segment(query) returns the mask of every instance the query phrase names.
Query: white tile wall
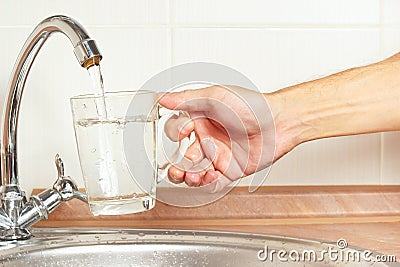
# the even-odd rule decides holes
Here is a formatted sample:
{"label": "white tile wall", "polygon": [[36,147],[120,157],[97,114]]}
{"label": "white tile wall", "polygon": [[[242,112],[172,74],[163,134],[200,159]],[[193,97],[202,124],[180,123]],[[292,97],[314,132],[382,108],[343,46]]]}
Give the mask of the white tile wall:
{"label": "white tile wall", "polygon": [[[382,163],[381,184],[400,184],[400,132],[396,132],[392,133],[384,133],[382,136]],[[385,22],[393,24],[384,28],[383,37],[383,41],[384,45],[383,50],[384,55],[389,56],[399,51],[400,45],[400,20],[396,14],[396,10],[400,10],[400,1],[385,1]]]}
{"label": "white tile wall", "polygon": [[383,15],[382,19],[385,24],[388,25],[392,24],[393,25],[399,25],[400,23],[400,17],[398,11],[399,13],[400,7],[400,1],[396,0],[383,0]]}
{"label": "white tile wall", "polygon": [[392,133],[385,133],[383,137],[383,147],[382,145],[383,153],[382,169],[381,184],[400,184],[400,132],[394,132]]}
{"label": "white tile wall", "polygon": [[399,27],[393,27],[395,28],[388,27],[384,28],[383,33],[383,54],[386,56],[390,56],[398,52],[399,51],[400,43],[400,25],[399,23]]}
{"label": "white tile wall", "polygon": [[[22,1],[0,0],[0,89],[6,87],[12,66],[19,50],[28,34],[39,21],[50,15],[65,14],[75,18],[85,26],[99,45],[104,55],[102,65],[106,87],[111,91],[138,87],[152,75],[174,64],[191,61],[210,61],[228,65],[247,75],[264,91],[271,91],[292,84],[329,74],[347,68],[371,62],[400,50],[400,9],[398,0],[289,0],[279,1],[265,0],[231,1],[222,0],[185,1],[181,0],[159,1],[122,0],[118,1],[45,1]],[[38,57],[28,81],[21,112],[19,137],[20,171],[24,187],[29,191],[35,187],[47,187],[54,179],[53,155],[59,151],[64,158],[68,175],[81,177],[76,151],[68,97],[90,90],[89,78],[84,70],[78,67],[70,45],[62,35],[51,38]],[[397,150],[400,140],[399,133],[381,135],[377,134],[322,140],[301,145],[273,167],[266,184],[400,184],[399,155]],[[2,89],[0,93],[0,105],[6,92]]]}
{"label": "white tile wall", "polygon": [[381,161],[380,156],[380,134],[367,134],[369,135],[335,138],[325,139],[303,144],[298,147],[272,167],[268,178],[265,184],[284,185],[330,185],[334,184],[343,185],[366,184],[379,184],[380,170],[380,165]]}
{"label": "white tile wall", "polygon": [[238,1],[222,0],[218,1],[208,0],[197,0],[193,1],[177,0],[173,0],[174,22],[178,24],[222,25],[227,24],[241,25],[262,24],[281,24],[285,25],[308,24],[320,25],[323,24],[376,24],[379,20],[379,0],[354,0],[350,1],[342,0],[327,0],[323,1],[315,0],[283,0],[279,1],[273,0],[256,0]]}
{"label": "white tile wall", "polygon": [[54,15],[67,15],[76,19],[82,24],[89,26],[100,26],[143,25],[144,27],[155,24],[167,24],[169,20],[168,14],[168,1],[148,0],[144,1],[140,0],[121,0],[117,1],[99,0],[87,0],[83,1],[79,0],[57,1],[42,0],[30,1],[23,1],[1,0],[0,7],[0,25],[13,27],[16,26],[34,26],[46,17]]}
{"label": "white tile wall", "polygon": [[26,38],[29,34],[31,30],[29,29],[22,28],[8,29],[0,28],[1,44],[0,55],[0,104],[2,108],[4,99],[7,93],[5,89],[9,79],[9,77],[15,61],[18,55],[19,51],[23,44]]}
{"label": "white tile wall", "polygon": [[242,72],[254,81],[262,91],[272,91],[288,85],[294,84],[342,70],[349,67],[370,63],[379,56],[379,31],[375,29],[269,29],[178,29],[174,30],[173,55],[173,64],[191,61],[210,61],[228,65]]}

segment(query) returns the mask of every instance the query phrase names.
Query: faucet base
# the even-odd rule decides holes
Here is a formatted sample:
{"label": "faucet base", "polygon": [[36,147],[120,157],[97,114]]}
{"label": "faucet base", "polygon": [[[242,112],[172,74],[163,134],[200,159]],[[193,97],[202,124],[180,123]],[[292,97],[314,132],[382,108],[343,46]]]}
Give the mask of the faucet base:
{"label": "faucet base", "polygon": [[0,232],[0,240],[6,241],[19,240],[24,240],[29,239],[32,235],[29,230],[25,229],[17,228],[13,228],[9,229],[3,230]]}

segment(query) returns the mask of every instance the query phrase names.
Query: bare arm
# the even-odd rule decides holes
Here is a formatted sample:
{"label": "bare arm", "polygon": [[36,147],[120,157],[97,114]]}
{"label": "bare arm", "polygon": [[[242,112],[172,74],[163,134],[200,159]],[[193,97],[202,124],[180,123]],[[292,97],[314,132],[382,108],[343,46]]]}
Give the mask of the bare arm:
{"label": "bare arm", "polygon": [[366,66],[351,69],[319,79],[290,87],[265,95],[271,107],[274,117],[277,135],[276,142],[276,160],[299,144],[312,140],[329,137],[378,132],[400,130],[400,53],[383,61]]}
{"label": "bare arm", "polygon": [[[264,94],[232,86],[213,86],[206,88],[164,95],[159,103],[171,109],[177,108],[185,110],[195,117],[202,114],[190,124],[178,119],[171,121],[166,129],[172,139],[181,139],[192,131],[196,132],[197,140],[186,152],[185,157],[193,162],[201,160],[205,157],[212,163],[207,169],[184,169],[174,166],[169,169],[169,178],[176,183],[184,182],[192,186],[215,184],[213,191],[217,191],[231,182],[268,166],[298,145],[305,142],[328,137],[388,131],[400,130],[400,53],[386,60],[366,66],[347,70],[327,77],[293,86],[268,94]],[[173,138],[180,130],[179,138]],[[197,153],[203,149],[203,153]]]}

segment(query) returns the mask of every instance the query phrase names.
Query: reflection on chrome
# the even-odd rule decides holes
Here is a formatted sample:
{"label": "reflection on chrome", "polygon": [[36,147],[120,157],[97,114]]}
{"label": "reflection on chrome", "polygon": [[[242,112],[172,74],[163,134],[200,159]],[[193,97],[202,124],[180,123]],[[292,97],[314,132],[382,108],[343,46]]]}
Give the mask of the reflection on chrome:
{"label": "reflection on chrome", "polygon": [[29,229],[32,225],[42,219],[47,218],[49,213],[53,211],[62,202],[74,197],[85,201],[86,197],[76,189],[76,185],[71,178],[64,176],[61,158],[56,157],[56,164],[60,175],[52,188],[44,191],[27,201],[24,192],[19,185],[17,158],[17,132],[19,109],[26,80],[32,65],[39,51],[48,38],[55,32],[59,32],[67,36],[74,48],[75,55],[81,67],[88,68],[94,64],[98,64],[102,57],[96,45],[95,41],[91,39],[85,30],[77,21],[65,16],[52,16],[42,21],[31,33],[20,52],[11,75],[8,94],[4,110],[2,144],[1,173],[2,187],[1,194],[2,206],[0,210],[0,240],[16,240],[27,239],[31,236]]}

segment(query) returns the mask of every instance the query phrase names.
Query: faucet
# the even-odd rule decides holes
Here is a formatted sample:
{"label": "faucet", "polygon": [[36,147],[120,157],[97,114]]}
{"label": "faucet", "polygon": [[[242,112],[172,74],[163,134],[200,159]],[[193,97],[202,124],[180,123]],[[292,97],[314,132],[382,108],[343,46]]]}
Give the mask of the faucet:
{"label": "faucet", "polygon": [[85,29],[76,21],[66,16],[57,15],[48,18],[39,23],[29,36],[21,50],[14,66],[9,84],[9,90],[3,114],[3,126],[1,152],[1,181],[0,240],[21,240],[28,239],[32,236],[29,230],[31,226],[42,219],[47,219],[49,214],[57,208],[62,202],[75,198],[87,202],[87,196],[78,190],[76,183],[69,177],[64,175],[64,166],[61,159],[57,154],[55,161],[58,173],[58,177],[52,188],[33,196],[27,201],[25,193],[20,187],[17,160],[17,131],[19,110],[25,83],[33,62],[42,46],[53,33],[60,32],[67,36],[74,47],[73,51],[80,65],[87,69],[94,65],[98,65],[102,57],[96,44],[89,36]]}

